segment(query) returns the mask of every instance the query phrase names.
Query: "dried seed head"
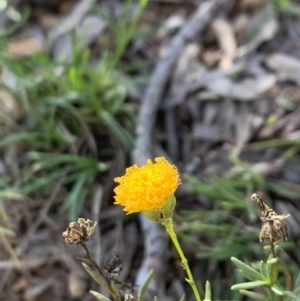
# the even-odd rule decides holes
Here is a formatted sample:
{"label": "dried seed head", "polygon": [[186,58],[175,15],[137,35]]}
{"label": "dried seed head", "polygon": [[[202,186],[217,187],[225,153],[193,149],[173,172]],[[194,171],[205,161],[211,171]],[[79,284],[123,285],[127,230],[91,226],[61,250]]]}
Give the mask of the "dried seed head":
{"label": "dried seed head", "polygon": [[138,296],[136,294],[130,293],[125,293],[124,295],[124,299],[122,300],[127,301],[138,301]]}
{"label": "dried seed head", "polygon": [[278,240],[286,241],[289,235],[289,230],[287,224],[283,220],[291,215],[287,214],[278,215],[274,210],[270,208],[264,203],[262,199],[258,194],[254,193],[251,197],[252,200],[258,202],[263,215],[264,216],[260,218],[263,222],[262,228],[260,234],[260,241],[262,242],[266,241],[273,246],[273,243]]}
{"label": "dried seed head", "polygon": [[270,209],[263,201],[261,197],[257,194],[256,193],[252,194],[251,198],[252,200],[257,202],[258,203],[263,214],[265,215],[265,212],[269,209]]}
{"label": "dried seed head", "polygon": [[105,272],[107,277],[112,280],[116,280],[121,272],[123,268],[122,265],[122,261],[119,255],[115,252],[112,254],[106,259],[104,269]]}
{"label": "dried seed head", "polygon": [[84,218],[79,218],[77,222],[71,222],[68,227],[67,230],[62,233],[62,238],[66,244],[72,245],[76,245],[82,242],[84,242],[90,239],[97,226],[97,222],[94,222],[88,219],[85,220]]}

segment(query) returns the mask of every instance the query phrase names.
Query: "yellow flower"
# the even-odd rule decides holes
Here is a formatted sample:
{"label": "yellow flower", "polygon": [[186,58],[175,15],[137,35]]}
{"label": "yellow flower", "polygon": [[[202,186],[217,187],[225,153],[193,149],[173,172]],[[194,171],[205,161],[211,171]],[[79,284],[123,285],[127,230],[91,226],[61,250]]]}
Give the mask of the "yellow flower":
{"label": "yellow flower", "polygon": [[154,164],[151,160],[147,160],[147,164],[139,168],[136,164],[131,167],[126,169],[125,175],[114,179],[119,185],[114,190],[115,194],[115,203],[124,206],[124,210],[129,214],[142,211],[148,211],[154,209],[159,209],[163,208],[167,200],[175,191],[180,183],[180,180],[177,168],[169,163],[164,157],[157,157]]}

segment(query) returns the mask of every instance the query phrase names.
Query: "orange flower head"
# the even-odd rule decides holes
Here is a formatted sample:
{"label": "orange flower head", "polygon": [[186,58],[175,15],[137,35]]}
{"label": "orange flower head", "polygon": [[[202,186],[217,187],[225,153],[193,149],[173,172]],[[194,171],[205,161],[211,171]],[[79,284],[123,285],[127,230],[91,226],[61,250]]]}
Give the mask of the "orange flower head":
{"label": "orange flower head", "polygon": [[141,167],[137,166],[136,164],[126,169],[125,175],[114,179],[119,185],[114,189],[115,195],[115,204],[124,206],[124,210],[129,214],[137,212],[153,210],[154,209],[162,209],[171,195],[173,195],[180,183],[180,180],[177,168],[169,163],[164,157],[157,157],[154,164],[151,160],[147,160],[147,164]]}

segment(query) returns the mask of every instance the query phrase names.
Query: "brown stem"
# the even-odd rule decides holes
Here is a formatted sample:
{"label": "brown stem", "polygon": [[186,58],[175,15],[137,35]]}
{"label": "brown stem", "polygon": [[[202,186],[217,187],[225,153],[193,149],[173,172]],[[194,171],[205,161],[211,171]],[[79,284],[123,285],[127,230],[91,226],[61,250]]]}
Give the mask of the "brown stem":
{"label": "brown stem", "polygon": [[134,286],[130,285],[127,284],[123,282],[116,279],[112,281],[116,282],[115,283],[123,286],[128,289],[130,289],[131,292],[135,291],[134,290]]}
{"label": "brown stem", "polygon": [[291,275],[288,270],[287,267],[282,258],[282,256],[280,256],[281,258],[280,262],[281,262],[282,269],[285,276],[286,284],[286,290],[291,291],[293,290],[293,283],[292,279],[293,280]]}
{"label": "brown stem", "polygon": [[93,257],[85,242],[82,242],[79,244],[83,247],[87,254],[88,259],[94,266],[97,270],[98,272],[105,281],[108,289],[111,295],[114,299],[116,301],[120,301],[120,297],[117,295],[116,294],[112,286],[112,282],[108,279],[102,270]]}

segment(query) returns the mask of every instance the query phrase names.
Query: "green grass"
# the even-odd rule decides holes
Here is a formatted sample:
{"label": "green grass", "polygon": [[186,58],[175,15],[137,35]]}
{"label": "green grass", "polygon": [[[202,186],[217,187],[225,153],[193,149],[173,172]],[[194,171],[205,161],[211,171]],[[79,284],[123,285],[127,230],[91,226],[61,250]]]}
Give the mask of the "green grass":
{"label": "green grass", "polygon": [[287,13],[291,15],[298,16],[300,15],[300,7],[297,3],[296,1],[290,0],[274,0],[270,1],[272,2],[276,5],[277,9],[281,12],[283,12]]}
{"label": "green grass", "polygon": [[[2,82],[2,88],[11,94],[19,109],[23,112],[22,117],[18,120],[8,116],[7,120],[0,125],[0,149],[10,170],[17,169],[17,173],[9,172],[4,175],[0,182],[0,187],[2,191],[18,194],[24,196],[32,196],[49,197],[55,183],[63,179],[62,186],[67,194],[65,200],[60,208],[60,212],[68,212],[69,220],[75,220],[81,212],[85,200],[90,196],[92,184],[104,173],[109,169],[111,160],[118,148],[122,148],[126,151],[130,151],[134,145],[133,134],[135,119],[135,113],[132,109],[128,92],[132,83],[123,81],[120,70],[127,67],[122,65],[121,59],[131,40],[135,38],[137,25],[148,0],[140,0],[135,12],[130,17],[129,10],[132,1],[128,1],[123,13],[115,22],[106,16],[115,46],[109,53],[103,52],[98,64],[94,65],[90,63],[91,54],[89,49],[82,49],[80,42],[73,39],[72,62],[55,62],[45,53],[39,53],[25,59],[17,60],[6,51],[7,44],[14,33],[14,29],[23,24],[28,17],[28,11],[22,14],[22,18],[9,30],[1,32],[1,44],[0,63],[3,72],[8,72],[12,74],[16,84],[12,87],[5,87]],[[6,202],[12,200],[3,196],[0,201],[4,216]],[[17,186],[13,183],[19,182]]]}
{"label": "green grass", "polygon": [[[188,210],[180,212],[177,221],[177,230],[181,235],[181,239],[185,242],[191,243],[199,258],[203,258],[226,259],[231,251],[232,256],[242,253],[245,256],[253,257],[255,255],[262,255],[258,248],[247,248],[258,240],[259,228],[260,224],[256,222],[259,218],[260,213],[255,203],[251,201],[250,196],[257,191],[264,191],[267,199],[269,193],[275,193],[280,197],[295,200],[300,199],[300,193],[297,185],[288,187],[283,183],[270,179],[266,180],[259,174],[253,171],[250,166],[235,157],[231,157],[232,161],[238,169],[238,171],[222,178],[218,177],[208,177],[201,179],[186,174],[185,178],[189,185],[191,192],[201,196],[204,196],[210,200],[210,209]],[[201,239],[192,239],[202,237],[206,244],[201,244]]]}
{"label": "green grass", "polygon": [[[250,166],[236,157],[231,157],[233,164],[238,167],[237,172],[224,177],[208,177],[200,179],[190,175],[185,175],[185,179],[189,186],[192,193],[204,197],[209,200],[209,209],[202,208],[180,211],[174,216],[176,224],[175,228],[181,244],[193,250],[197,258],[207,261],[209,268],[206,274],[206,279],[210,281],[213,289],[214,299],[226,298],[228,300],[238,300],[240,295],[239,291],[231,291],[229,286],[246,281],[234,271],[229,259],[231,256],[254,263],[266,257],[263,247],[259,242],[259,233],[261,224],[259,220],[260,212],[259,208],[250,198],[255,191],[264,191],[268,204],[268,193],[275,194],[283,198],[296,199],[299,194],[298,190],[290,187],[286,187],[282,184],[270,179],[266,180],[259,174],[253,171]],[[227,280],[228,287],[220,289],[220,283],[225,280],[221,270],[231,271],[231,277]],[[289,240],[280,246],[285,249],[296,253],[297,245]],[[289,271],[295,279],[298,274],[298,270],[286,260]],[[284,279],[279,280],[284,284]]]}

